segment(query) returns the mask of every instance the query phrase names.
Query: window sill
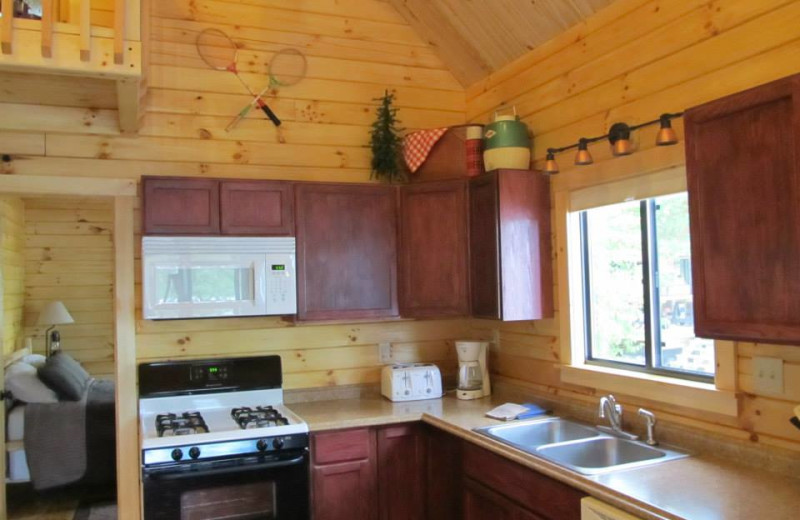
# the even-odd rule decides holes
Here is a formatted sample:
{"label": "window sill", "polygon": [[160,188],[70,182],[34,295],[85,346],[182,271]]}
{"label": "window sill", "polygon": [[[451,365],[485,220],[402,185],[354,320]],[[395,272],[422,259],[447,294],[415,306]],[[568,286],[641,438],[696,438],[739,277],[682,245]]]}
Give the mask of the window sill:
{"label": "window sill", "polygon": [[684,380],[656,375],[639,373],[612,368],[587,365],[563,365],[561,369],[561,380],[566,383],[629,395],[682,407],[736,417],[740,406],[736,393],[728,390],[720,390],[712,384]]}

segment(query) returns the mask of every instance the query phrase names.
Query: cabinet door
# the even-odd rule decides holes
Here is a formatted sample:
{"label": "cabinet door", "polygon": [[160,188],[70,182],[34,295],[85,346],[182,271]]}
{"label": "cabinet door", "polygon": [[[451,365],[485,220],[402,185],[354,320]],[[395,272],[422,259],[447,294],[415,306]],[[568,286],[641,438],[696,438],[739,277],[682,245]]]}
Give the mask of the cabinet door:
{"label": "cabinet door", "polygon": [[312,467],[313,497],[314,520],[372,520],[376,518],[373,500],[374,494],[374,473],[371,460],[361,460],[328,465]]}
{"label": "cabinet door", "polygon": [[463,470],[465,476],[504,496],[521,505],[528,511],[550,520],[580,520],[580,502],[584,495],[580,491],[482,448],[470,443],[465,443],[463,447],[464,455]]}
{"label": "cabinet door", "polygon": [[215,180],[180,178],[152,177],[142,177],[143,215],[143,234],[209,235],[220,234],[219,191],[219,182]]}
{"label": "cabinet door", "polygon": [[380,520],[414,520],[425,518],[425,470],[426,466],[424,429],[420,423],[382,427],[377,432],[378,472],[379,506]]}
{"label": "cabinet door", "polygon": [[501,319],[501,307],[499,281],[499,237],[498,220],[499,219],[497,173],[490,173],[471,180],[469,190],[469,230],[470,252],[470,283],[472,316],[493,319]]}
{"label": "cabinet door", "polygon": [[298,318],[302,320],[390,317],[398,315],[396,266],[397,260],[397,214],[396,193],[395,188],[384,186],[315,184],[303,184],[296,187],[296,198],[298,281]]}
{"label": "cabinet door", "polygon": [[463,491],[461,439],[434,427],[429,427],[426,432],[427,450],[427,519],[432,520],[462,520],[462,497]]}
{"label": "cabinet door", "polygon": [[795,76],[727,97],[687,111],[685,118],[686,140],[686,160],[690,209],[695,334],[702,337],[755,341],[790,342],[800,341],[800,169],[800,77]]}
{"label": "cabinet door", "polygon": [[311,473],[312,485],[312,508],[315,520],[373,520],[377,518],[376,446],[374,430],[365,428],[361,428],[312,434],[311,439],[312,465]]}
{"label": "cabinet door", "polygon": [[468,276],[467,197],[466,184],[462,181],[450,181],[406,186],[401,189],[400,215],[400,282],[401,314],[410,317],[422,317],[464,315],[468,314]]}
{"label": "cabinet door", "polygon": [[463,500],[464,520],[543,520],[543,519],[511,501],[471,479],[465,481]]}
{"label": "cabinet door", "polygon": [[293,194],[292,184],[278,181],[228,181],[222,180],[220,184],[221,232],[226,235],[292,236],[294,232]]}

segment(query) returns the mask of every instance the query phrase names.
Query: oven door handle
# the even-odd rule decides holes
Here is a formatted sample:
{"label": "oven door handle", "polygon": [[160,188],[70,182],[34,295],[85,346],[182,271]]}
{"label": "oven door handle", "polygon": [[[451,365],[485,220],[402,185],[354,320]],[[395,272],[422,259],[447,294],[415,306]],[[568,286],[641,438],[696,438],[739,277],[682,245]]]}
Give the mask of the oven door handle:
{"label": "oven door handle", "polygon": [[174,466],[162,469],[144,469],[143,476],[148,479],[165,481],[168,480],[177,480],[181,479],[223,475],[233,473],[238,473],[262,470],[276,469],[300,464],[304,463],[306,456],[306,452],[296,457],[282,460],[263,462],[252,464],[234,464],[226,467],[204,470],[178,469]]}

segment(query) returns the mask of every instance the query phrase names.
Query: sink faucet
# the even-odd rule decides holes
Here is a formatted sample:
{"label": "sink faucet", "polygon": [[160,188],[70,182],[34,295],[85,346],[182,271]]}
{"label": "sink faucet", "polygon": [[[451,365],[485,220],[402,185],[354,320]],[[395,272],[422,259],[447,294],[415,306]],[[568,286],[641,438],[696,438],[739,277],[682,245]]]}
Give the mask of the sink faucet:
{"label": "sink faucet", "polygon": [[653,446],[659,445],[655,439],[654,434],[654,427],[656,423],[656,419],[655,414],[645,409],[641,408],[637,411],[639,415],[645,418],[647,433],[646,444]]}
{"label": "sink faucet", "polygon": [[620,437],[631,440],[637,440],[638,436],[622,431],[622,414],[623,410],[621,405],[617,403],[613,395],[609,395],[600,398],[598,413],[599,418],[603,419],[607,418],[609,422],[610,426],[598,426],[599,429]]}

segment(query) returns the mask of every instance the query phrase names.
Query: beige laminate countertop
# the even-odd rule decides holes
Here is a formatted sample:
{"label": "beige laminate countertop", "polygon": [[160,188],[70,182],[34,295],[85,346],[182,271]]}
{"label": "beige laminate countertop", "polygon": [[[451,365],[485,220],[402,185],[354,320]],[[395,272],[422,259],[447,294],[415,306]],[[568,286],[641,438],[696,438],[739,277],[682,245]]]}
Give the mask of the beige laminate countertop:
{"label": "beige laminate countertop", "polygon": [[800,518],[800,478],[795,479],[701,455],[654,465],[593,476],[584,476],[476,433],[471,429],[501,422],[485,417],[485,412],[504,402],[491,398],[469,401],[460,401],[450,395],[441,399],[403,403],[393,403],[379,396],[365,398],[293,403],[290,408],[307,421],[312,432],[333,429],[372,426],[421,420],[579,489],[603,501],[646,519],[737,520],[775,520]]}

